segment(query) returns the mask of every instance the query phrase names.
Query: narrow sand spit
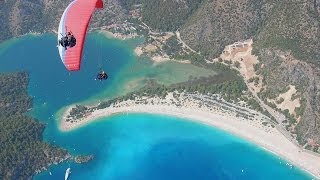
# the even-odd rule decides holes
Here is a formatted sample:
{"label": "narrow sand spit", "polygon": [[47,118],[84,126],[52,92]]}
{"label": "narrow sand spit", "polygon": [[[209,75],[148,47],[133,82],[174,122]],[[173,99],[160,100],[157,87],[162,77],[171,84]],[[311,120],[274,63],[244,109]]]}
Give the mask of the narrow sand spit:
{"label": "narrow sand spit", "polygon": [[[262,125],[262,120],[250,120],[233,116],[229,113],[222,113],[213,107],[208,107],[202,108],[190,101],[184,102],[182,107],[178,107],[175,105],[164,104],[156,99],[153,99],[146,104],[136,104],[136,101],[132,100],[123,101],[114,106],[113,105],[107,108],[93,111],[81,119],[74,122],[66,121],[68,114],[72,107],[66,110],[60,122],[59,127],[61,131],[69,131],[85,125],[100,118],[119,113],[143,113],[162,114],[174,116],[202,123],[222,129],[248,140],[282,157],[292,164],[307,171],[315,176],[320,177],[320,156],[307,152],[297,146],[285,137],[276,127],[266,126]],[[169,95],[166,99],[166,101],[173,103],[175,102]]]}

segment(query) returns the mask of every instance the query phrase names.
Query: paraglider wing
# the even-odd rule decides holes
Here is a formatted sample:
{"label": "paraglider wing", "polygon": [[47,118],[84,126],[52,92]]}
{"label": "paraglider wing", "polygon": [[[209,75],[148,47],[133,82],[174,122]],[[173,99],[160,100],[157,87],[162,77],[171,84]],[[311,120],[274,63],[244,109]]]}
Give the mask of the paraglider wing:
{"label": "paraglider wing", "polygon": [[58,32],[58,41],[69,32],[73,34],[76,40],[76,45],[73,47],[67,47],[67,49],[59,44],[58,47],[60,57],[66,68],[70,71],[76,71],[80,69],[82,55],[83,47],[87,31],[88,26],[91,19],[92,15],[97,8],[103,8],[103,4],[102,0],[75,0],[71,2],[65,10],[60,21]]}

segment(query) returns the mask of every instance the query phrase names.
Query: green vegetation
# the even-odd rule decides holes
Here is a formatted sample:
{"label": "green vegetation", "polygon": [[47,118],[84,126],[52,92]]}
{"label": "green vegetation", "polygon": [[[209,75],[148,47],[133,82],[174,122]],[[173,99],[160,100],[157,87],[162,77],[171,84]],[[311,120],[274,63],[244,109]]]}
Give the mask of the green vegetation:
{"label": "green vegetation", "polygon": [[[199,77],[201,78],[190,77],[188,81],[167,86],[159,84],[154,80],[150,79],[147,83],[146,86],[139,90],[118,98],[104,102],[99,104],[97,108],[102,109],[110,106],[114,102],[132,99],[136,96],[147,96],[151,97],[158,96],[164,98],[168,92],[172,92],[176,91],[179,92],[196,93],[196,92],[204,94],[220,94],[226,101],[233,102],[237,102],[241,100],[248,100],[244,96],[247,91],[247,87],[243,80],[238,75],[235,71],[230,69],[224,65],[220,63],[210,65],[209,67],[220,74],[208,77]],[[258,104],[253,105],[258,109],[262,108]]]}
{"label": "green vegetation", "polygon": [[182,48],[181,43],[179,43],[176,36],[173,36],[168,39],[163,47],[163,49],[170,58],[178,59],[180,58],[175,58],[179,56],[180,52],[182,52]]}
{"label": "green vegetation", "polygon": [[[278,87],[280,88],[271,87],[267,86],[267,88],[261,90],[258,94],[260,98],[264,100],[268,98],[269,99],[275,99],[281,94],[285,92],[286,88],[284,88]],[[256,84],[256,80],[259,80],[259,78],[257,79],[253,79]],[[282,102],[276,102],[279,104]]]}
{"label": "green vegetation", "polygon": [[296,107],[295,110],[296,116],[298,117],[302,117],[305,111],[306,107],[306,100],[305,99],[301,99],[300,102],[300,104],[301,102],[300,107]]}
{"label": "green vegetation", "polygon": [[257,76],[250,78],[248,81],[248,83],[250,83],[254,82],[255,87],[256,86],[259,84],[259,80],[260,80],[258,76]]}
{"label": "green vegetation", "polygon": [[9,117],[13,115],[19,114],[23,114],[25,112],[32,106],[32,102],[27,93],[26,92],[27,90],[28,78],[27,74],[18,74],[6,75],[0,74],[0,99],[1,97],[0,106],[0,116],[3,117]]}
{"label": "green vegetation", "polygon": [[141,4],[142,0],[119,0],[120,4],[121,2],[122,7],[126,9],[126,10],[130,10],[133,9],[134,4],[135,5],[137,5]]}
{"label": "green vegetation", "polygon": [[296,139],[300,145],[303,145],[307,143],[306,139],[304,138],[302,133],[297,133],[297,138]]}
{"label": "green vegetation", "polygon": [[71,109],[70,114],[69,113],[67,121],[71,120],[69,119],[70,117],[78,119],[84,117],[87,112],[88,114],[89,109],[88,107],[80,105],[76,105],[75,107]]}
{"label": "green vegetation", "polygon": [[[52,30],[57,30],[61,16],[64,10],[70,2],[69,0],[50,1],[28,0],[29,1],[20,0],[0,1],[0,25],[0,42],[15,37],[32,32],[37,32],[41,33],[46,32],[52,32]],[[92,22],[90,23],[90,27],[95,28],[105,26],[111,23],[119,23],[124,21],[127,17],[127,12],[124,8],[120,6],[118,2],[111,2],[107,6],[106,4],[104,9],[97,11],[92,18]],[[130,2],[140,2],[137,0],[128,0],[128,2],[124,4],[129,7],[132,3]],[[124,0],[121,1],[125,2]]]}
{"label": "green vegetation", "polygon": [[247,101],[248,106],[252,109],[262,112],[263,112],[263,110],[259,103],[255,100],[256,99],[251,98]]}
{"label": "green vegetation", "polygon": [[28,75],[25,73],[18,73],[16,74],[0,74],[0,135],[0,149],[1,147],[0,156],[0,179],[30,179],[37,170],[48,167],[51,163],[62,161],[68,157],[67,151],[53,146],[45,142],[42,142],[42,136],[45,126],[32,118],[24,115],[31,106],[32,104],[31,98],[27,94]]}
{"label": "green vegetation", "polygon": [[168,0],[164,1],[154,0],[143,0],[142,15],[143,21],[151,27],[163,31],[174,31],[181,27],[190,15],[196,10],[203,0],[186,0],[182,1]]}
{"label": "green vegetation", "polygon": [[225,46],[241,40],[248,39],[255,36],[258,32],[259,28],[263,21],[263,17],[265,12],[264,7],[264,1],[248,0],[244,1],[203,1],[196,11],[190,16],[186,22],[182,25],[180,30],[182,39],[193,49],[200,52],[206,57],[211,57],[216,58],[221,54]]}
{"label": "green vegetation", "polygon": [[182,54],[175,54],[173,58],[179,60],[189,60],[193,63],[191,64],[197,65],[202,67],[206,67],[205,61],[205,57],[199,54],[195,53],[191,53],[187,54],[186,53]]}
{"label": "green vegetation", "polygon": [[261,27],[259,35],[257,37],[256,48],[260,49],[267,48],[275,48],[280,49],[285,51],[290,50],[291,52],[296,58],[319,65],[320,65],[320,55],[319,51],[320,43],[318,33],[320,26],[318,25],[320,21],[319,14],[319,7],[318,3],[314,3],[313,1],[303,2],[291,0],[286,1],[273,1],[269,3],[273,5],[273,7],[269,12],[263,26]]}
{"label": "green vegetation", "polygon": [[9,38],[23,34],[29,33],[30,31],[37,32],[43,32],[47,24],[52,23],[47,21],[47,17],[44,15],[43,8],[38,2],[30,1],[20,1],[14,0],[16,1],[0,1],[0,14],[2,18],[0,20],[1,25],[0,28],[0,42]]}
{"label": "green vegetation", "polygon": [[276,102],[277,104],[281,104],[284,100],[284,98],[280,97],[282,98],[279,98]]}
{"label": "green vegetation", "polygon": [[205,77],[199,78],[191,78],[189,81],[168,86],[161,85],[151,80],[145,87],[138,91],[128,95],[123,99],[129,99],[134,94],[138,96],[146,95],[151,96],[156,96],[165,97],[168,92],[178,91],[179,92],[186,92],[193,93],[198,92],[204,94],[221,94],[224,99],[231,102],[240,100],[239,99],[243,95],[243,91],[246,91],[247,89],[246,85],[243,82],[241,78],[229,79],[220,75],[216,75],[218,76],[214,76],[206,78]]}
{"label": "green vegetation", "polygon": [[[287,129],[291,129],[294,128],[294,131],[297,135],[297,140],[303,146],[308,138],[312,138],[315,142],[320,143],[320,127],[315,124],[319,124],[319,117],[317,109],[320,104],[320,96],[317,95],[320,79],[316,74],[319,72],[319,69],[313,65],[311,66],[306,63],[296,61],[296,63],[292,63],[294,60],[289,55],[287,59],[283,59],[284,55],[279,56],[279,52],[267,50],[259,50],[259,60],[261,64],[264,64],[263,68],[258,69],[263,77],[263,82],[264,86],[258,94],[259,98],[271,107],[278,111],[285,113],[286,117],[288,120]],[[282,94],[288,91],[290,86],[289,85],[295,86],[297,92],[290,99],[295,99],[299,98],[301,106],[294,109],[297,116],[289,115],[287,111],[283,112],[273,103],[267,103],[267,99],[276,100],[280,100],[275,103],[280,103],[282,100],[278,98],[280,94]],[[297,118],[300,118],[299,122],[297,124]]]}
{"label": "green vegetation", "polygon": [[293,116],[295,115],[290,114],[288,109],[283,110],[282,112],[286,117],[288,119],[289,125],[292,125],[296,123],[297,121],[295,117]]}
{"label": "green vegetation", "polygon": [[234,64],[235,67],[239,69],[240,68],[240,64],[237,60]]}

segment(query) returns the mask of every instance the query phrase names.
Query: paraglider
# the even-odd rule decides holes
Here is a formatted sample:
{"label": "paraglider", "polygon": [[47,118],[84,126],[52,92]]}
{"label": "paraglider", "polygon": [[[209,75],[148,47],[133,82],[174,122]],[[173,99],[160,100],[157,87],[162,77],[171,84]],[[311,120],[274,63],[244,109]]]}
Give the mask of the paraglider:
{"label": "paraglider", "polygon": [[102,71],[99,72],[96,79],[102,81],[103,80],[107,80],[108,78],[108,76],[106,72],[102,70]]}
{"label": "paraglider", "polygon": [[103,0],[75,0],[71,2],[65,10],[61,18],[58,31],[58,49],[60,57],[67,70],[72,71],[76,71],[80,70],[81,61],[85,38],[87,33],[87,29],[92,16],[96,9],[103,8]]}
{"label": "paraglider", "polygon": [[58,41],[60,43],[58,44],[65,48],[66,51],[67,49],[67,47],[74,47],[76,44],[76,39],[72,33],[73,32],[68,32],[68,34],[64,36]]}

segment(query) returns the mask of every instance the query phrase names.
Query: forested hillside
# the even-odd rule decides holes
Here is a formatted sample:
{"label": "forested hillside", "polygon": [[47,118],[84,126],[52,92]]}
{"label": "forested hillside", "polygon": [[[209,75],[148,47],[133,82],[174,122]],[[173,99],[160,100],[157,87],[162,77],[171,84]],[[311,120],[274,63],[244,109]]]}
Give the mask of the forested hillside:
{"label": "forested hillside", "polygon": [[[283,53],[280,51],[260,50],[260,64],[256,67],[261,67],[262,63],[264,68],[256,68],[257,72],[263,76],[263,80],[264,86],[259,93],[259,97],[264,101],[271,105],[275,109],[282,112],[287,118],[287,122],[283,122],[287,130],[295,134],[300,144],[304,145],[309,149],[316,151],[318,151],[318,147],[315,142],[320,142],[320,108],[320,96],[319,92],[320,84],[320,69],[314,65],[303,62],[298,60],[291,55]],[[299,106],[294,108],[293,112],[289,113],[289,111],[277,108],[277,104],[281,104],[282,99],[278,96],[288,91],[289,86],[295,86],[296,92],[291,97],[291,101],[298,100]],[[290,102],[289,106],[294,106],[294,102]],[[269,103],[273,100],[277,101],[274,103]],[[311,145],[306,143],[311,142]],[[312,146],[313,143],[316,146]]]}
{"label": "forested hillside", "polygon": [[319,17],[320,9],[320,1],[316,0],[304,1],[288,0],[286,1],[271,1],[268,5],[270,8],[263,24],[259,29],[259,33],[255,36],[257,41],[256,46],[257,49],[262,49],[266,48],[279,49],[286,51],[290,51],[297,59],[309,62],[320,66],[320,15]]}
{"label": "forested hillside", "polygon": [[0,74],[0,149],[1,147],[0,156],[0,179],[30,179],[36,172],[48,167],[51,164],[60,162],[68,158],[69,156],[67,151],[56,147],[42,141],[42,136],[45,126],[34,119],[25,115],[28,109],[31,108],[32,102],[31,98],[27,95],[28,75],[25,73],[19,73],[17,74]]}
{"label": "forested hillside", "polygon": [[186,0],[180,1],[170,0],[166,1],[156,0],[143,0],[142,15],[143,21],[153,28],[162,31],[174,31],[181,27],[193,13],[196,9],[197,10],[203,0]]}
{"label": "forested hillside", "polygon": [[255,54],[259,56],[260,63],[264,65],[261,71],[264,78],[264,84],[266,88],[260,93],[267,95],[261,99],[267,100],[268,94],[275,97],[279,95],[284,88],[288,88],[292,84],[298,91],[292,96],[292,100],[299,99],[300,107],[296,107],[293,113],[284,112],[288,119],[287,129],[297,135],[297,140],[308,149],[319,152],[320,136],[320,98],[319,94],[320,84],[320,30],[319,8],[320,2],[316,0],[308,1],[298,1],[290,0],[288,1],[270,1],[268,5],[269,9],[266,17],[258,32],[254,37],[254,42]]}
{"label": "forested hillside", "polygon": [[183,40],[185,40],[187,44],[197,51],[202,53],[207,56],[214,57],[220,54],[225,46],[241,40],[249,39],[255,35],[263,21],[264,15],[265,17],[264,1],[248,0],[230,1],[218,0],[216,1],[207,1],[200,6],[197,10],[187,21],[181,28],[181,33]]}
{"label": "forested hillside", "polygon": [[[12,37],[16,37],[27,33],[34,32],[40,33],[47,32],[57,31],[60,19],[62,14],[64,10],[71,1],[69,0],[11,0],[9,1],[0,1],[0,24],[1,22],[0,31],[0,42],[1,42]],[[91,23],[91,27],[98,27],[121,21],[124,21],[125,17],[126,10],[121,6],[119,0],[105,0],[105,8],[96,12]]]}

